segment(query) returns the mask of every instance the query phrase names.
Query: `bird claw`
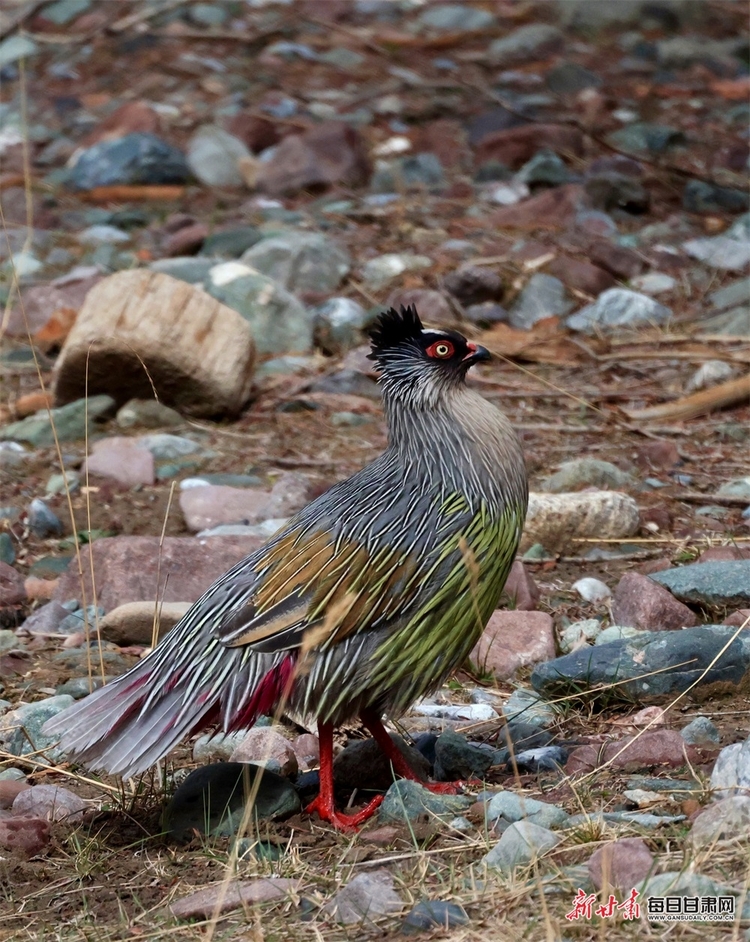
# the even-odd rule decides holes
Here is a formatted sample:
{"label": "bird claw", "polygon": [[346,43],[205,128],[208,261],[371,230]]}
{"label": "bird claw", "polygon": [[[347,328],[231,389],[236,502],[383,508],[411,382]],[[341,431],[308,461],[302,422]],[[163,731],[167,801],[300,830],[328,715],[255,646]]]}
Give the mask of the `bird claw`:
{"label": "bird claw", "polygon": [[320,819],[331,824],[337,829],[345,832],[357,830],[361,825],[373,815],[382,802],[384,796],[379,795],[372,799],[365,807],[355,814],[347,815],[337,811],[332,805],[324,801],[320,795],[308,805],[305,810],[308,814],[317,813]]}

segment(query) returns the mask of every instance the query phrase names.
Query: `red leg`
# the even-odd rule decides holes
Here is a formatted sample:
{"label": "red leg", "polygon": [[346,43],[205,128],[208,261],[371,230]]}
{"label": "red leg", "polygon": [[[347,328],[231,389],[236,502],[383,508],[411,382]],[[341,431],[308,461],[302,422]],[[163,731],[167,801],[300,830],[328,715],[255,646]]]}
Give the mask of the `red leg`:
{"label": "red leg", "polygon": [[330,823],[342,831],[350,831],[356,829],[374,814],[376,810],[383,800],[383,796],[379,795],[368,803],[361,811],[353,815],[347,815],[336,811],[334,803],[333,772],[333,726],[329,723],[318,722],[318,729],[320,744],[320,791],[318,797],[305,809],[309,815],[316,811],[321,819]]}
{"label": "red leg", "polygon": [[391,763],[395,772],[403,778],[418,782],[431,792],[438,794],[459,794],[467,784],[481,785],[480,781],[468,783],[462,781],[441,783],[425,782],[415,773],[389,735],[378,715],[375,711],[365,710],[360,714],[361,721],[371,734]]}

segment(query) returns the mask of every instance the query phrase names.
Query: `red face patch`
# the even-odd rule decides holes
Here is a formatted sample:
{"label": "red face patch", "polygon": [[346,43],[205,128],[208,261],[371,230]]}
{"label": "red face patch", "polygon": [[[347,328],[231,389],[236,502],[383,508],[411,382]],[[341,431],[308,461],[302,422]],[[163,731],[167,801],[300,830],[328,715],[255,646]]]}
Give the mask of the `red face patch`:
{"label": "red face patch", "polygon": [[447,359],[453,356],[455,352],[454,346],[449,340],[441,339],[430,345],[426,350],[427,356],[438,359]]}

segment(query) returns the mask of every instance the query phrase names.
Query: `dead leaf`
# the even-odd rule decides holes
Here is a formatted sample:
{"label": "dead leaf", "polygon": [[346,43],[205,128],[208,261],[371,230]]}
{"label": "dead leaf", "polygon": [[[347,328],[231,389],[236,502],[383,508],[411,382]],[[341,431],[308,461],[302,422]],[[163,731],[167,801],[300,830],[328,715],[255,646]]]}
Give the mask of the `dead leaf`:
{"label": "dead leaf", "polygon": [[550,317],[536,323],[530,331],[515,329],[501,322],[482,334],[480,343],[498,356],[530,362],[575,365],[584,361],[585,355],[583,350],[561,331],[558,317]]}
{"label": "dead leaf", "polygon": [[42,351],[47,353],[54,349],[61,347],[67,337],[75,322],[78,313],[77,309],[69,307],[61,307],[53,312],[46,324],[35,333],[33,339]]}

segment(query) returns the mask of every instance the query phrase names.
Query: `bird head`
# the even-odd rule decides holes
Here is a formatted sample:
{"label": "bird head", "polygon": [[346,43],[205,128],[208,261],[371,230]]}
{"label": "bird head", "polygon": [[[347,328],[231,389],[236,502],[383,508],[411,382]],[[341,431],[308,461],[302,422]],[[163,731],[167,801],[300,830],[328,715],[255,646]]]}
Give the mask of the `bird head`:
{"label": "bird head", "polygon": [[369,358],[375,361],[381,373],[381,383],[386,391],[415,398],[426,404],[434,403],[442,393],[463,385],[468,369],[475,363],[491,359],[489,352],[483,347],[469,341],[457,331],[424,328],[414,306],[388,310],[380,315],[377,322],[370,332],[372,351]]}

